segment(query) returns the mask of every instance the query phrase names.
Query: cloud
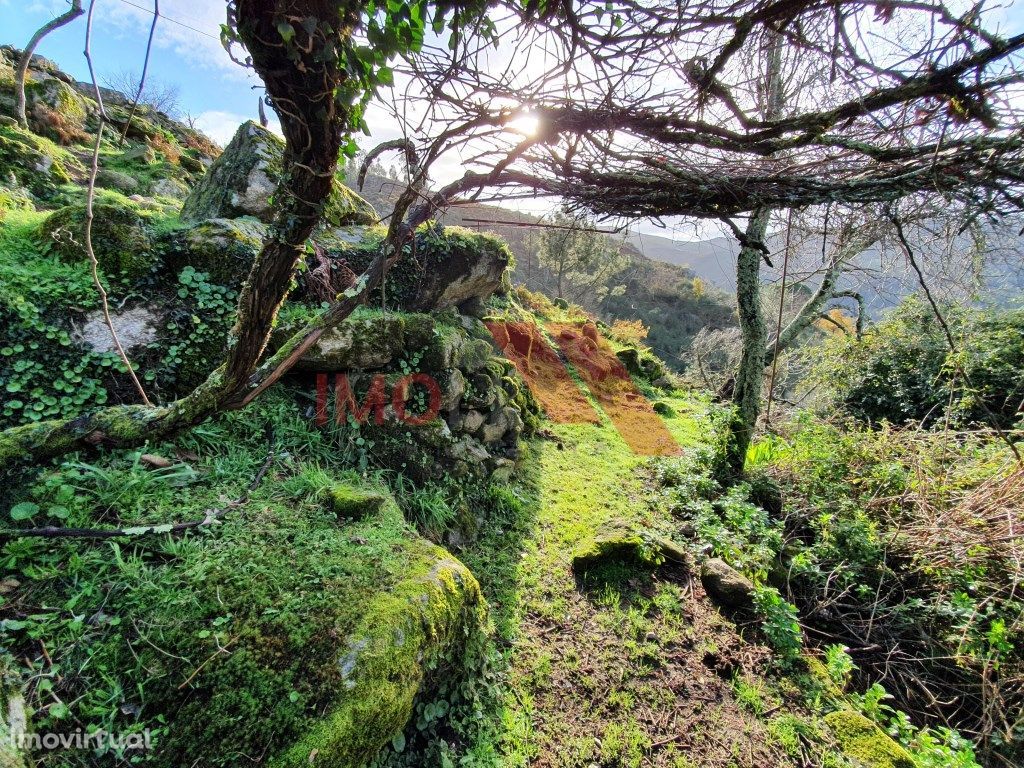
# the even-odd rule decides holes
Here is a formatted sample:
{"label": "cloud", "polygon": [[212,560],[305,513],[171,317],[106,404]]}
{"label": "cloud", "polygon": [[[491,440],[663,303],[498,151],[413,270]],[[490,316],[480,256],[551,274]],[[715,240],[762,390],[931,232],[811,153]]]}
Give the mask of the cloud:
{"label": "cloud", "polygon": [[[212,3],[201,0],[160,0],[161,17],[157,23],[154,42],[157,47],[172,51],[192,64],[217,71],[238,80],[255,79],[255,74],[233,62],[222,46],[219,38],[220,26],[226,19],[224,3]],[[103,13],[96,18],[99,23],[134,37],[147,35],[152,19],[152,13],[147,0],[118,0],[108,4]]]}
{"label": "cloud", "polygon": [[196,128],[205,134],[223,147],[230,141],[240,124],[249,118],[242,114],[212,110],[201,113],[196,119]]}

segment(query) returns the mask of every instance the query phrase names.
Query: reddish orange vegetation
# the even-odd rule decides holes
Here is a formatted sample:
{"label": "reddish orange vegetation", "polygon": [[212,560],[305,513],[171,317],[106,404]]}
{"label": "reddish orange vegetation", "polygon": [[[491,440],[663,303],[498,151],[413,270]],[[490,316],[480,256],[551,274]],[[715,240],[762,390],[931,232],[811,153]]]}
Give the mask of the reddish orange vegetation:
{"label": "reddish orange vegetation", "polygon": [[546,327],[560,348],[579,373],[620,434],[634,452],[643,455],[674,455],[680,452],[679,447],[649,402],[637,389],[633,383],[626,368],[599,334],[595,324],[588,322],[581,326],[567,323],[551,323]]}
{"label": "reddish orange vegetation", "polygon": [[557,423],[599,423],[600,419],[589,402],[572,379],[563,363],[534,324],[522,322],[487,322],[486,326],[507,359],[513,363],[551,420]]}

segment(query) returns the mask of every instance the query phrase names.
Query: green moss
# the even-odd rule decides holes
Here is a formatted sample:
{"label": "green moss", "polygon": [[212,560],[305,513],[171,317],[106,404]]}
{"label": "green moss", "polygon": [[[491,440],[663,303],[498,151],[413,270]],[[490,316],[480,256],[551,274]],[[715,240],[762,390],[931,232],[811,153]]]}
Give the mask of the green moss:
{"label": "green moss", "polygon": [[377,491],[361,488],[346,484],[337,484],[326,490],[326,500],[328,508],[337,515],[348,518],[357,519],[377,513],[386,502],[386,497]]}
{"label": "green moss", "polygon": [[[151,241],[142,218],[134,208],[114,203],[100,203],[93,206],[92,242],[95,255],[101,269],[110,277],[122,277],[131,281],[137,280],[150,272],[157,260],[151,249]],[[39,229],[39,238],[44,249],[67,262],[87,262],[85,244],[86,205],[76,204],[59,209],[50,215]]]}
{"label": "green moss", "polygon": [[[360,497],[365,515],[342,526],[314,488],[297,497],[274,478],[285,471],[282,459],[242,507],[229,509],[219,525],[172,540],[154,536],[93,543],[67,542],[22,550],[23,564],[40,574],[30,586],[32,598],[61,605],[73,597],[81,615],[102,617],[86,628],[76,619],[31,621],[9,634],[8,647],[24,656],[32,644],[59,648],[62,661],[80,671],[60,684],[76,723],[99,724],[122,733],[154,728],[154,751],[147,755],[148,765],[236,765],[239,754],[263,754],[272,765],[308,765],[310,752],[318,750],[317,765],[360,767],[404,726],[428,673],[442,659],[458,657],[464,644],[485,626],[485,607],[473,575],[447,552],[415,535],[389,497],[366,487],[350,487],[346,504]],[[252,408],[205,424],[200,434],[177,443],[200,454],[200,482],[171,484],[117,451],[95,461],[96,471],[65,467],[26,496],[47,506],[49,489],[74,481],[83,501],[72,500],[67,524],[142,526],[196,518],[238,496],[263,460],[262,424],[273,422],[277,448],[295,468],[313,456],[327,457],[323,435],[310,428],[289,399],[271,393]],[[56,726],[39,702],[32,702],[36,730]],[[41,766],[64,765],[70,754],[56,751],[38,755]],[[154,446],[156,452],[171,456],[171,446]]]}
{"label": "green moss", "polygon": [[176,271],[188,266],[208,275],[213,283],[237,289],[241,286],[262,246],[267,230],[266,225],[253,217],[243,217],[235,219],[211,219],[194,226],[170,232],[158,239],[158,249],[164,254],[167,265]]}
{"label": "green moss", "polygon": [[371,204],[355,192],[336,179],[333,190],[323,208],[323,224],[330,227],[353,225],[371,225],[379,223],[379,217]]}
{"label": "green moss", "polygon": [[26,187],[36,196],[45,199],[53,197],[61,186],[71,182],[73,174],[77,176],[84,173],[80,162],[66,150],[47,139],[16,127],[4,125],[0,127],[0,177],[6,178],[12,174],[19,184]]}
{"label": "green moss", "polygon": [[445,555],[444,550],[424,544],[423,548],[433,550],[426,562],[435,561],[428,571],[412,565],[407,576],[389,592],[373,599],[357,629],[348,637],[347,650],[338,660],[343,687],[349,691],[342,704],[317,723],[294,746],[270,764],[275,767],[302,768],[309,765],[313,753],[316,764],[330,768],[352,768],[363,764],[396,734],[400,733],[412,714],[414,701],[426,674],[455,646],[464,644],[466,636],[481,632],[485,622],[485,609],[477,582],[461,563]]}
{"label": "green moss", "polygon": [[652,405],[653,410],[660,415],[667,417],[672,417],[676,415],[675,412],[668,403],[661,401],[655,401]]}
{"label": "green moss", "polygon": [[[495,236],[458,227],[442,227],[433,222],[426,222],[416,229],[414,244],[409,253],[388,271],[384,293],[389,307],[414,311],[433,310],[437,300],[456,276],[468,273],[470,266],[484,263],[506,268],[513,256],[503,240]],[[329,229],[315,239],[332,256],[344,259],[356,274],[363,273],[379,252],[387,231],[383,226]],[[379,289],[371,294],[370,303],[379,305],[384,297]]]}
{"label": "green moss", "polygon": [[10,188],[0,185],[0,219],[4,218],[5,211],[29,211],[34,210],[34,205],[32,200],[23,187]]}
{"label": "green moss", "polygon": [[911,755],[876,725],[863,715],[852,710],[837,710],[825,716],[824,720],[831,730],[843,753],[857,761],[866,768],[916,768],[916,763]]}

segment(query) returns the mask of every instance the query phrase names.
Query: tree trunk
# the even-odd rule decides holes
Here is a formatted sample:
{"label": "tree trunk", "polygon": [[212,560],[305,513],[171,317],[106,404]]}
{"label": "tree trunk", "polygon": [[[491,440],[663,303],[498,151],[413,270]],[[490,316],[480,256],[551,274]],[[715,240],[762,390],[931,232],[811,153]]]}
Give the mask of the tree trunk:
{"label": "tree trunk", "polygon": [[21,128],[27,128],[25,84],[28,69],[34,50],[42,39],[51,32],[69,23],[84,13],[82,6],[82,0],[72,0],[72,6],[69,10],[40,27],[33,35],[23,51],[15,74],[16,108],[16,118]]}
{"label": "tree trunk", "polygon": [[[760,207],[754,211],[749,221],[737,260],[737,303],[742,339],[741,357],[731,393],[735,411],[726,448],[726,466],[731,478],[738,478],[743,472],[747,450],[752,440],[760,410],[761,396],[765,365],[766,327],[760,300],[760,266],[762,257],[766,252],[764,243],[771,212],[768,207]],[[784,99],[784,89],[782,81],[782,37],[776,33],[772,33],[769,40],[769,48],[765,71],[765,84],[763,112],[767,120],[777,119],[781,115]]]}
{"label": "tree trunk", "polygon": [[740,362],[733,385],[732,397],[735,408],[730,437],[726,451],[727,467],[732,477],[742,475],[747,450],[752,439],[760,409],[765,363],[765,350],[767,334],[760,298],[760,268],[762,252],[757,245],[763,245],[770,216],[770,210],[762,207],[753,214],[745,233],[746,241],[739,253],[737,263],[737,305],[743,344]]}

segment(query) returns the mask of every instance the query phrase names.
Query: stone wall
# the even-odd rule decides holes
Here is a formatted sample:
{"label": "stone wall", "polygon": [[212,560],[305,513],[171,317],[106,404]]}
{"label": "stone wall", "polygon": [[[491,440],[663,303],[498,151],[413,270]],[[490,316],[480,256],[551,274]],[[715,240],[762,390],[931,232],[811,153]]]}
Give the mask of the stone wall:
{"label": "stone wall", "polygon": [[[480,320],[451,311],[432,314],[397,313],[363,309],[341,327],[325,334],[296,367],[299,375],[328,374],[327,420],[336,424],[339,407],[334,374],[344,374],[354,399],[345,406],[343,422],[337,427],[342,439],[360,439],[375,463],[404,473],[418,481],[459,476],[508,476],[517,457],[519,438],[537,427],[540,410],[511,363],[497,353],[490,335]],[[400,418],[391,402],[395,386],[413,374],[424,374],[436,383],[439,394],[438,416],[420,425]],[[381,380],[386,399],[380,424],[367,406],[375,377]],[[358,409],[367,411],[358,420],[354,416]],[[410,401],[409,412],[416,416],[416,406]],[[287,327],[278,334],[283,341]]]}

